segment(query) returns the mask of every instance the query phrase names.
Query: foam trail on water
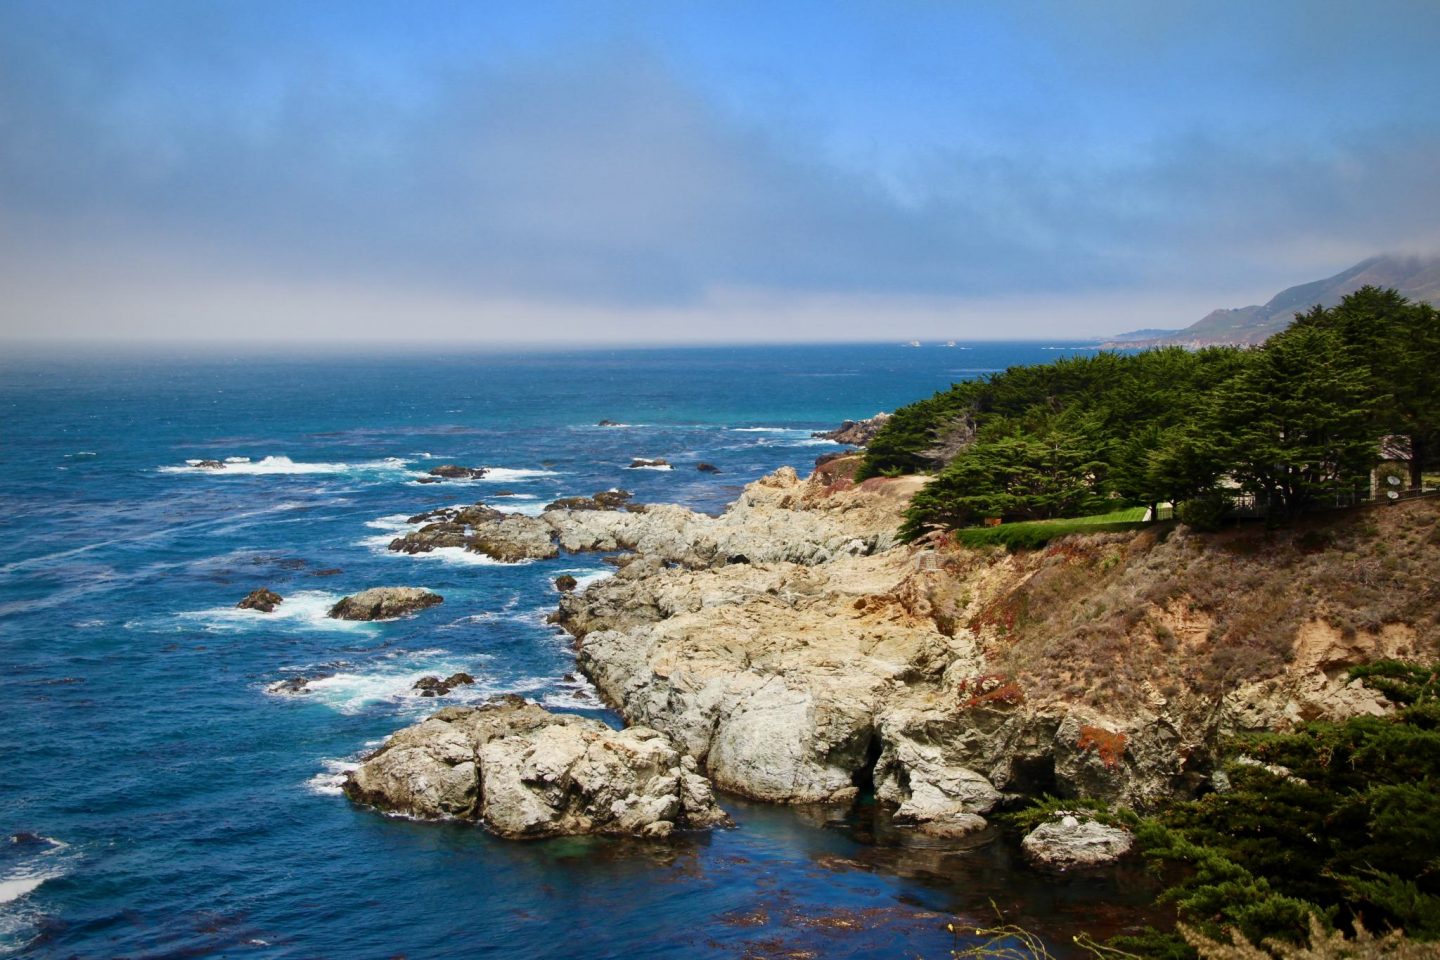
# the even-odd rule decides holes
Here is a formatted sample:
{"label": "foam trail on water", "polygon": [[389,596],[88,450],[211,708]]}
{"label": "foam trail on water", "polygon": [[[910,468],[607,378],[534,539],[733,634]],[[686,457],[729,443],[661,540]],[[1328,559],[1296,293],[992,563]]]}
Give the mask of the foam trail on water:
{"label": "foam trail on water", "polygon": [[252,461],[248,458],[226,458],[224,468],[209,468],[197,467],[201,460],[186,460],[187,466],[163,466],[157,469],[162,473],[219,477],[232,476],[366,473],[401,470],[407,466],[407,461],[395,458],[353,464],[342,462],[297,462],[285,455],[265,456],[261,461]]}

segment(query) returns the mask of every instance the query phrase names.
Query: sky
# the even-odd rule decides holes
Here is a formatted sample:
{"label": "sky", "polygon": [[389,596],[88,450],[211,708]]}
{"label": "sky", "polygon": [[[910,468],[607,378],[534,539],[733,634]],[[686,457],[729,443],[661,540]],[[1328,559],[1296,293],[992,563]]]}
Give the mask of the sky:
{"label": "sky", "polygon": [[1263,302],[1284,287],[1330,275],[1374,254],[1440,252],[1440,5],[1430,0],[1206,0],[763,2],[487,2],[323,0],[0,0],[0,339],[86,342],[407,343],[598,343],[1095,337],[1141,327],[1184,327],[1213,309]]}

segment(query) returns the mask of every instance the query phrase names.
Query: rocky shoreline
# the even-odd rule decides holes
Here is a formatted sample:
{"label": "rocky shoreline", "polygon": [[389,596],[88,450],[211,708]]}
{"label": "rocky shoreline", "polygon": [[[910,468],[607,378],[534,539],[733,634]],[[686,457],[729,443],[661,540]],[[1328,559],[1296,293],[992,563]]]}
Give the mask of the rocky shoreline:
{"label": "rocky shoreline", "polygon": [[[893,810],[893,822],[949,838],[981,830],[989,813],[1041,794],[1112,801],[1142,809],[1224,785],[1212,780],[1217,739],[1236,730],[1274,728],[1302,719],[1384,713],[1390,706],[1382,696],[1345,680],[1342,667],[1381,655],[1418,656],[1417,638],[1396,627],[1346,636],[1324,625],[1321,609],[1290,639],[1291,655],[1231,676],[1221,692],[1171,688],[1184,678],[1174,657],[1134,696],[1101,703],[1085,689],[1037,680],[1044,670],[1023,668],[1025,636],[1008,604],[1024,592],[1063,576],[1076,605],[1116,578],[1203,548],[1181,528],[1162,544],[1152,533],[1080,536],[1024,555],[974,551],[940,542],[901,545],[893,534],[920,478],[875,479],[859,484],[824,470],[804,481],[787,467],[749,485],[724,514],[713,518],[672,505],[556,504],[539,517],[477,518],[488,534],[513,546],[495,554],[518,559],[582,551],[625,552],[618,573],[576,592],[561,592],[552,620],[574,637],[579,668],[628,724],[685,758],[687,775],[706,776],[718,789],[773,803],[848,803],[868,791]],[[1148,601],[1134,628],[1203,648],[1204,615],[1176,604]],[[356,772],[350,795],[386,807],[388,794]],[[1057,840],[1089,841],[1084,819],[1049,826]],[[389,798],[390,808],[419,812],[414,802]],[[1111,837],[1099,847],[1118,850],[1127,846]],[[396,754],[389,742],[378,756]]]}

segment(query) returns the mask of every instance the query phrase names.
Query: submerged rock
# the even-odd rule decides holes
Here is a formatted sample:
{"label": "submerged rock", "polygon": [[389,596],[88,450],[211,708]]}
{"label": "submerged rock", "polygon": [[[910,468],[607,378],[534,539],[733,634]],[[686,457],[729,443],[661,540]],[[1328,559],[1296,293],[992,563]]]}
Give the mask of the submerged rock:
{"label": "submerged rock", "polygon": [[273,612],[276,607],[282,603],[283,599],[280,595],[266,588],[257,588],[236,604],[238,609],[250,609],[265,613]]}
{"label": "submerged rock", "polygon": [[597,424],[597,426],[604,427],[619,427],[624,425],[620,422],[609,419],[601,419]]}
{"label": "submerged rock", "polygon": [[696,467],[697,471],[705,473],[716,474],[721,472],[719,468],[713,464],[706,462],[699,462]]}
{"label": "submerged rock", "polygon": [[694,760],[681,755],[660,732],[641,727],[616,731],[597,720],[553,713],[510,695],[473,708],[448,707],[416,725],[397,732],[347,776],[343,791],[353,800],[389,811],[425,818],[455,818],[481,822],[504,838],[530,838],[585,834],[665,836],[677,829],[703,829],[731,822],[716,804],[708,781],[698,773]]}
{"label": "submerged rock", "polygon": [[428,472],[430,476],[443,479],[481,479],[488,473],[488,469],[483,467],[468,467],[455,464],[445,464],[432,468]]}
{"label": "submerged rock", "polygon": [[443,597],[425,589],[413,587],[381,587],[369,589],[343,598],[330,609],[328,616],[335,619],[358,621],[368,621],[398,618],[443,602]]}
{"label": "submerged rock", "polygon": [[274,694],[293,695],[301,695],[311,693],[308,684],[314,681],[324,679],[331,674],[318,674],[310,677],[298,676],[285,680],[273,682],[266,687],[267,692]]}
{"label": "submerged rock", "polygon": [[1042,824],[1023,838],[1021,846],[1027,858],[1037,865],[1058,869],[1097,866],[1114,862],[1129,852],[1133,845],[1133,836],[1123,828],[1105,825],[1093,820],[1071,814],[1066,814]]}

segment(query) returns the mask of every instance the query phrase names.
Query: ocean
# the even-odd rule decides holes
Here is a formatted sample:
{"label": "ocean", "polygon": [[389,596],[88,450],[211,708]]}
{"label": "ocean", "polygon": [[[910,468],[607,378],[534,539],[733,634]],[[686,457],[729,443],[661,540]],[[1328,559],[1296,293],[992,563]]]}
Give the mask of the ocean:
{"label": "ocean", "polygon": [[[682,957],[947,957],[955,942],[945,925],[993,924],[997,910],[1044,935],[1063,955],[1073,932],[1128,924],[1149,892],[1134,870],[1055,878],[1030,871],[1005,842],[967,848],[892,831],[867,810],[768,807],[721,795],[736,828],[661,843],[608,839],[503,842],[470,825],[411,822],[353,806],[338,792],[342,772],[391,732],[442,705],[509,693],[616,722],[575,674],[570,640],[544,621],[555,605],[555,576],[603,577],[609,569],[593,554],[508,566],[454,551],[407,557],[384,548],[410,514],[474,500],[533,514],[554,498],[622,487],[643,500],[718,512],[745,484],[785,464],[805,473],[819,454],[841,448],[810,433],[898,406],[1010,364],[1048,361],[1086,348],[1077,344],[972,343],[954,346],[857,345],[362,355],[32,354],[0,359],[0,831],[0,954],[42,957]],[[446,601],[410,619],[369,625],[329,621],[324,612],[340,596],[379,584],[430,587]],[[464,670],[478,681],[444,701],[421,699],[409,688],[418,677]],[[490,468],[483,480],[419,484],[426,470],[446,462]],[[242,596],[265,585],[287,598],[271,616],[235,609]],[[274,681],[327,674],[306,697],[270,693]],[[673,469],[628,469],[635,457],[668,459]],[[215,472],[186,464],[207,458],[231,462]]]}

